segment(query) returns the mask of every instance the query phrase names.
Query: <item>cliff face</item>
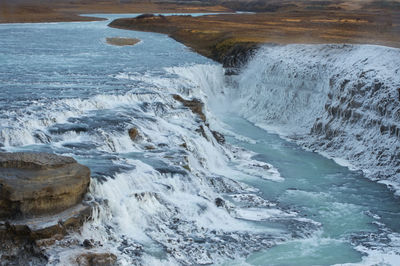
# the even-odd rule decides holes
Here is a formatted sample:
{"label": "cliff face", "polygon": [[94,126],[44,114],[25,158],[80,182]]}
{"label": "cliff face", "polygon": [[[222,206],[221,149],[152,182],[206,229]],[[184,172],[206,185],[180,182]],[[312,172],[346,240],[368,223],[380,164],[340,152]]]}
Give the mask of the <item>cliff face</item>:
{"label": "cliff face", "polygon": [[31,217],[36,215],[51,214],[63,211],[79,203],[82,199],[87,190],[90,180],[90,170],[86,167],[78,164],[73,158],[41,153],[0,153],[0,190],[1,188],[0,203],[1,209],[0,214],[0,218]]}
{"label": "cliff face", "polygon": [[244,66],[252,57],[256,52],[259,47],[259,44],[250,42],[241,42],[237,43],[233,42],[232,44],[227,47],[221,48],[219,44],[212,48],[212,52],[213,58],[220,62],[227,71],[226,74],[236,74],[242,66]]}
{"label": "cliff face", "polygon": [[0,153],[0,256],[2,263],[16,265],[45,265],[46,257],[39,247],[59,240],[70,230],[79,228],[85,219],[91,215],[91,208],[88,204],[82,203],[83,198],[88,189],[90,178],[90,170],[85,166],[78,164],[73,158],[44,153]]}
{"label": "cliff face", "polygon": [[239,68],[248,61],[260,45],[264,40],[246,36],[238,37],[231,34],[229,29],[224,29],[220,28],[210,29],[208,22],[200,24],[198,18],[189,16],[173,16],[169,17],[163,16],[146,15],[131,19],[116,19],[109,24],[110,27],[162,33],[167,34],[172,38],[182,43],[191,48],[200,54],[221,63],[226,68],[230,70],[234,70]]}
{"label": "cliff face", "polygon": [[255,124],[269,128],[278,128],[280,133],[313,151],[317,151],[351,165],[356,169],[362,170],[366,177],[394,187],[400,194],[400,147],[398,143],[400,139],[400,49],[393,49],[388,47],[368,45],[301,45],[267,46],[260,48],[257,54],[241,72],[234,85],[236,89],[223,91],[228,97],[240,99],[242,105],[235,111]]}

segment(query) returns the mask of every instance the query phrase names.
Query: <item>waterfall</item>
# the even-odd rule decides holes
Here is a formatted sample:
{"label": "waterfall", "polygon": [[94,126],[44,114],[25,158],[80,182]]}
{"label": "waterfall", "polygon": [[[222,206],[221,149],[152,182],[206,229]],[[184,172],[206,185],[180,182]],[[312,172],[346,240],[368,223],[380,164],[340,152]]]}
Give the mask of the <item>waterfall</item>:
{"label": "waterfall", "polygon": [[400,49],[369,45],[285,45],[283,46],[263,46],[238,76],[233,76],[223,91],[236,112],[260,127],[277,132],[283,136],[293,140],[305,147],[323,154],[362,171],[369,178],[396,186],[400,179]]}

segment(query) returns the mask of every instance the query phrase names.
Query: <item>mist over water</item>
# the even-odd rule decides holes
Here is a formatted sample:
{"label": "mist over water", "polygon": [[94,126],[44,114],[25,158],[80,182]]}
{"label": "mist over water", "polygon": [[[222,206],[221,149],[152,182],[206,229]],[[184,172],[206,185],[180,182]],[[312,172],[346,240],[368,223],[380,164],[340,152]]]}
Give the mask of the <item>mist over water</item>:
{"label": "mist over water", "polygon": [[[398,152],[396,87],[399,83],[399,50],[373,46],[276,46],[263,48],[238,76],[227,77],[220,65],[198,55],[164,35],[111,29],[103,22],[0,25],[0,149],[8,151],[44,151],[71,156],[92,169],[92,180],[89,199],[96,205],[93,220],[86,222],[81,230],[49,248],[49,264],[70,265],[74,257],[82,252],[82,239],[94,239],[94,251],[115,253],[121,265],[223,264],[228,265],[313,265],[394,263],[400,259],[400,201],[385,185],[373,182],[366,178],[398,181],[398,158],[385,160]],[[173,99],[172,94],[179,94],[186,99],[197,98],[203,101],[208,126],[195,114]],[[142,41],[133,47],[117,47],[106,44],[106,37],[136,37]],[[355,166],[353,171],[303,147],[345,159]],[[131,141],[127,131],[134,126],[140,133],[139,141]],[[226,144],[219,144],[212,131],[224,133]],[[358,86],[363,95],[354,92]],[[376,160],[376,152],[382,152]]]}

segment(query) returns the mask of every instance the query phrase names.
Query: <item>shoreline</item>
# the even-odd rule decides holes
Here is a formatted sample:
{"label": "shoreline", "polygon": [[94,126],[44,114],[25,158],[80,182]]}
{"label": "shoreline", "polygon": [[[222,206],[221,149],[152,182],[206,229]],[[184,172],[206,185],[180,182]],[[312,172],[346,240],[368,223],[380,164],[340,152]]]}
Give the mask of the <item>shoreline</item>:
{"label": "shoreline", "polygon": [[37,23],[101,21],[107,20],[100,17],[91,17],[90,14],[131,14],[174,13],[178,14],[203,13],[222,13],[217,15],[207,15],[199,17],[183,16],[171,16],[167,18],[162,16],[147,17],[140,19],[122,18],[112,21],[108,26],[121,29],[153,32],[166,34],[175,40],[182,43],[196,52],[215,61],[222,63],[225,68],[238,68],[250,58],[261,44],[372,44],[400,48],[400,0],[366,1],[307,1],[303,0],[297,1],[290,0],[282,2],[273,0],[264,3],[258,2],[248,2],[239,0],[229,2],[217,0],[211,4],[206,2],[184,2],[176,1],[166,2],[162,1],[156,2],[119,1],[107,0],[100,2],[93,0],[86,0],[58,1],[44,0],[37,4],[34,0],[3,0],[0,4],[0,23]]}
{"label": "shoreline", "polygon": [[207,15],[199,17],[185,16],[157,16],[141,18],[124,18],[116,19],[109,24],[110,27],[129,30],[162,33],[185,45],[200,54],[221,63],[226,67],[237,67],[244,63],[260,45],[267,44],[362,44],[381,45],[400,49],[400,12],[391,12],[390,21],[384,19],[374,11],[338,12],[303,11],[301,12],[283,12],[267,13]]}

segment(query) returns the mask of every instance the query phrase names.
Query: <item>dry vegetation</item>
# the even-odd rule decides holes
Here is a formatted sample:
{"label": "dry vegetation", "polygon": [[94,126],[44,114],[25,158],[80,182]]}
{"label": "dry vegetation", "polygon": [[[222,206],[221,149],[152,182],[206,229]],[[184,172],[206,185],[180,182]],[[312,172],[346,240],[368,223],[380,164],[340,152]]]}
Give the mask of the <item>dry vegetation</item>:
{"label": "dry vegetation", "polygon": [[265,12],[253,14],[232,14],[212,15],[199,17],[185,16],[175,16],[169,17],[157,16],[138,19],[119,19],[112,22],[110,26],[119,28],[164,33],[192,48],[205,56],[218,60],[228,51],[237,44],[251,47],[256,44],[265,43],[356,43],[385,45],[395,47],[400,47],[400,7],[395,1],[389,2],[385,1],[386,6],[380,2],[356,1],[343,2],[339,1],[318,1],[319,5],[314,1],[296,1],[296,8],[289,6],[289,2],[282,1],[283,8],[272,12]]}
{"label": "dry vegetation", "polygon": [[202,3],[197,1],[167,1],[163,0],[156,2],[151,1],[129,0],[0,0],[0,23],[29,22],[48,22],[71,21],[92,21],[97,19],[90,17],[83,17],[78,14],[110,13],[179,13],[218,12],[225,12],[232,11],[228,8],[217,4]]}

